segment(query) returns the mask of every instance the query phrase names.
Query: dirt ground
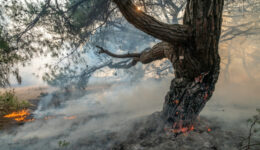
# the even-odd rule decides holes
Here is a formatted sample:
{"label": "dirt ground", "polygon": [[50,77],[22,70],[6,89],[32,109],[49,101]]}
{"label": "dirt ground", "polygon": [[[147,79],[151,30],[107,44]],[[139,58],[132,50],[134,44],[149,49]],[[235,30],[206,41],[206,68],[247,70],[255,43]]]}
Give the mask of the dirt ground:
{"label": "dirt ground", "polygon": [[3,92],[9,90],[14,90],[15,94],[18,98],[20,100],[24,100],[26,101],[35,99],[40,98],[38,97],[42,95],[42,94],[50,92],[50,88],[46,86],[38,87],[40,86],[28,86],[24,87],[10,88],[4,89],[0,89],[0,92]]}

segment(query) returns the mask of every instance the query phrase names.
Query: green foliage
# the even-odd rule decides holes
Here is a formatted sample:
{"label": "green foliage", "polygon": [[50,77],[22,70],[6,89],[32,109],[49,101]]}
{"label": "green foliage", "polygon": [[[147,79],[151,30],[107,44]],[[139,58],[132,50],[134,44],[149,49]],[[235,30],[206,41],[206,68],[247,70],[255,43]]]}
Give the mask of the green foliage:
{"label": "green foliage", "polygon": [[17,62],[22,61],[22,58],[13,50],[8,41],[5,34],[3,34],[3,31],[1,25],[0,27],[0,87],[5,87],[9,85],[9,80],[10,74],[13,74],[16,78],[19,84],[20,82],[21,84],[21,78],[19,75],[19,71],[16,67],[15,69],[14,66]]}
{"label": "green foliage", "polygon": [[58,142],[59,148],[65,148],[69,146],[70,142],[69,142],[65,140],[62,140]]}
{"label": "green foliage", "polygon": [[22,101],[18,100],[18,99],[15,95],[14,91],[13,90],[11,91],[7,91],[3,93],[0,93],[0,115],[4,115],[11,112],[11,111],[15,111],[27,108],[31,105],[26,101]]}
{"label": "green foliage", "polygon": [[101,17],[103,17],[106,15],[109,3],[109,1],[105,0],[98,0],[100,1],[94,0],[89,0],[83,3],[76,8],[78,9],[73,9],[75,5],[76,4],[80,1],[76,0],[70,0],[67,7],[69,8],[72,7],[73,11],[72,9],[71,15],[72,23],[77,29],[88,26],[93,24],[95,20],[101,20]]}
{"label": "green foliage", "polygon": [[0,26],[0,63],[2,59],[1,55],[3,55],[9,53],[10,53],[11,49],[9,46],[8,42],[6,41],[2,35],[2,30]]}
{"label": "green foliage", "polygon": [[[0,50],[4,52],[7,52],[7,54],[10,50],[10,48],[7,42],[1,37],[0,38]],[[1,34],[1,30],[0,32]]]}
{"label": "green foliage", "polygon": [[[17,70],[14,66],[18,63],[25,64],[33,58],[37,56],[49,56],[60,59],[69,58],[67,55],[71,55],[78,50],[79,47],[86,43],[92,34],[97,29],[95,28],[106,20],[110,7],[110,1],[106,0],[71,0],[57,1],[53,0],[35,1],[31,1],[3,0],[1,1],[0,10],[0,31],[4,31],[0,35],[0,87],[6,87],[10,85],[9,81],[10,75],[14,75],[19,83],[21,80]],[[61,68],[55,67],[54,71],[59,72]],[[53,69],[47,69],[51,71]]]}

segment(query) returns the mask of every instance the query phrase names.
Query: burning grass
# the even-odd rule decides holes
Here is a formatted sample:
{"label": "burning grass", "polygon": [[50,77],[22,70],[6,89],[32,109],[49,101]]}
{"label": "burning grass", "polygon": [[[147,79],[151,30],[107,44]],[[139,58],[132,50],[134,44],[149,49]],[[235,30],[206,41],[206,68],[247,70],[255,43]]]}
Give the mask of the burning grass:
{"label": "burning grass", "polygon": [[11,91],[7,91],[3,93],[0,93],[0,116],[3,116],[11,112],[12,112],[28,108],[31,105],[28,102],[24,101],[19,101],[17,97],[16,98],[15,94],[13,90]]}
{"label": "burning grass", "polygon": [[12,120],[14,120],[17,122],[26,122],[34,120],[32,119],[27,119],[27,116],[31,115],[27,109],[30,105],[28,102],[19,100],[18,99],[15,95],[14,91],[12,90],[9,91],[6,91],[3,93],[0,92],[0,129],[2,129],[6,127],[9,127],[14,124],[12,124]]}
{"label": "burning grass", "polygon": [[30,114],[28,110],[22,109],[24,110],[13,112],[4,116],[4,118],[10,118],[18,122],[26,122],[34,120],[32,119],[27,119]]}

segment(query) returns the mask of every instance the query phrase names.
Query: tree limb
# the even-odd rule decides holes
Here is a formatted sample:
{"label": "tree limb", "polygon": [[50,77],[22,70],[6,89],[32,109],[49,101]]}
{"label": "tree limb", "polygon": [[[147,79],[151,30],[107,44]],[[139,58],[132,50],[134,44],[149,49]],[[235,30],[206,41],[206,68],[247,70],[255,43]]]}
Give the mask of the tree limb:
{"label": "tree limb", "polygon": [[95,46],[100,49],[99,54],[104,53],[112,57],[117,58],[131,58],[140,57],[141,54],[139,53],[134,53],[120,54],[115,54],[107,50],[102,47],[98,46]]}
{"label": "tree limb", "polygon": [[146,64],[156,60],[159,60],[167,57],[166,55],[170,48],[168,43],[166,42],[162,42],[158,43],[151,48],[140,53],[135,53],[119,54],[115,54],[99,46],[95,46],[100,49],[99,54],[104,53],[112,57],[117,58],[133,58],[132,65],[134,65],[138,62],[141,62],[142,64]]}
{"label": "tree limb", "polygon": [[154,37],[170,43],[181,42],[181,43],[186,42],[191,35],[191,32],[189,27],[185,25],[174,24],[172,25],[161,22],[139,10],[137,6],[135,6],[131,0],[113,0],[116,4],[124,17],[125,17],[128,22],[132,24],[137,28],[150,35]]}
{"label": "tree limb", "polygon": [[45,4],[42,9],[41,11],[32,22],[30,22],[28,26],[27,26],[25,30],[17,35],[16,34],[17,38],[17,42],[19,42],[22,36],[26,33],[33,28],[40,19],[40,18],[46,14],[46,11],[50,4],[50,0],[46,0]]}

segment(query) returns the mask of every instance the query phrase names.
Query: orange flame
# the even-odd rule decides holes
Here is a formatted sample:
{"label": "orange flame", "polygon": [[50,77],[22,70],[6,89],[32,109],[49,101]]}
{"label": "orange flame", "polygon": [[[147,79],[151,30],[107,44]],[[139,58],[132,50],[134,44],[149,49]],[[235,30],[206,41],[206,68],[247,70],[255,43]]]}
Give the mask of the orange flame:
{"label": "orange flame", "polygon": [[4,116],[4,118],[11,118],[15,120],[15,121],[22,122],[33,121],[33,119],[29,119],[29,120],[26,119],[30,114],[28,110],[20,110],[22,111],[13,112]]}
{"label": "orange flame", "polygon": [[64,119],[69,120],[77,119],[76,118],[76,116],[65,116]]}

